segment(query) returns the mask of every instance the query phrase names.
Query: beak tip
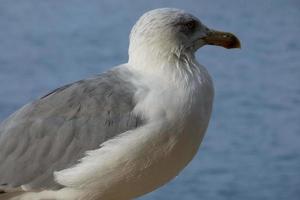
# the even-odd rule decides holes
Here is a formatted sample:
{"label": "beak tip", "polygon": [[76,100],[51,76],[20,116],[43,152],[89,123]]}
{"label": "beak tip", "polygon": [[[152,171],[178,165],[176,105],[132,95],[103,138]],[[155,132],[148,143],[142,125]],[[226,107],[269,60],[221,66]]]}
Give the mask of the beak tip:
{"label": "beak tip", "polygon": [[241,49],[241,44],[239,40],[235,35],[234,37],[231,42],[231,43],[228,47],[228,49],[236,48]]}
{"label": "beak tip", "polygon": [[236,48],[241,49],[241,44],[238,38],[235,39],[237,39]]}

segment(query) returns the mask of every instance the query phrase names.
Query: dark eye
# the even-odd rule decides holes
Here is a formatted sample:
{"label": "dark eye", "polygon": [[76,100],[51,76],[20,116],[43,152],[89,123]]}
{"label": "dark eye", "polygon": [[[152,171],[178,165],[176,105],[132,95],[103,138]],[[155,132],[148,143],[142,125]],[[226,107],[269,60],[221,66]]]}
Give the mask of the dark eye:
{"label": "dark eye", "polygon": [[190,21],[184,24],[184,25],[187,29],[192,30],[196,27],[196,21],[192,20],[194,21]]}

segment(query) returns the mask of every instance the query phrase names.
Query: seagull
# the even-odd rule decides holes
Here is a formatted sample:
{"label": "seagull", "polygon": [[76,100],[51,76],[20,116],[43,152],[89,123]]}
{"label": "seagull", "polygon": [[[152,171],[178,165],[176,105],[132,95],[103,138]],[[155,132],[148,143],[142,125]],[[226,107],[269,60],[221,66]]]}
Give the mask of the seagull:
{"label": "seagull", "polygon": [[0,128],[0,200],[8,199],[15,200],[128,200],[139,197],[156,189],[174,178],[192,160],[198,149],[208,125],[212,109],[214,92],[212,80],[207,70],[196,61],[195,52],[204,45],[215,45],[227,48],[240,48],[240,43],[237,37],[231,33],[213,30],[202,24],[199,19],[183,10],[172,8],[161,8],[147,12],[139,18],[130,33],[129,56],[128,62],[115,67],[101,74],[63,86],[22,107],[1,123]]}

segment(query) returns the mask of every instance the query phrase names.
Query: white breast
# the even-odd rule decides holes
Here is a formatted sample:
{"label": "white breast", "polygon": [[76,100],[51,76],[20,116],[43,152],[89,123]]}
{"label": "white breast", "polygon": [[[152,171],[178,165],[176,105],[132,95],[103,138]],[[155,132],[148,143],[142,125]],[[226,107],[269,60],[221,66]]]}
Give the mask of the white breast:
{"label": "white breast", "polygon": [[140,163],[136,171],[130,184],[132,193],[127,196],[135,197],[151,191],[165,183],[177,175],[191,160],[196,153],[201,142],[209,122],[212,107],[213,95],[213,87],[211,79],[208,73],[202,66],[198,66],[198,72],[184,79],[179,79],[175,76],[173,80],[151,80],[150,90],[146,97],[138,104],[136,108],[137,112],[147,113],[149,124],[142,130],[138,130],[138,134],[145,133],[145,142],[149,143],[148,147],[142,149]]}

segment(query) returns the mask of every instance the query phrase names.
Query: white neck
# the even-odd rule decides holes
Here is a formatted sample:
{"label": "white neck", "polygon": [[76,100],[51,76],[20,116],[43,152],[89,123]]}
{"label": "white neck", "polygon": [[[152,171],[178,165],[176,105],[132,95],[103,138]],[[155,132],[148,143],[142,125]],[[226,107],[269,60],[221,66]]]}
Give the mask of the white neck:
{"label": "white neck", "polygon": [[130,53],[128,67],[139,73],[141,77],[156,77],[161,80],[170,81],[174,83],[183,84],[183,82],[187,84],[192,80],[198,79],[202,66],[198,64],[193,53],[185,52],[181,52],[177,54],[171,51],[159,52],[154,50],[149,52],[149,50],[145,52],[140,49]]}
{"label": "white neck", "polygon": [[[129,59],[128,63],[130,67],[134,68],[139,71],[156,72],[161,70],[174,71],[177,67],[181,66],[180,71],[182,70],[182,65],[184,65],[188,68],[195,65],[190,63],[198,63],[195,59],[194,52],[177,45],[171,46],[169,42],[159,42],[161,43],[151,41],[143,42],[145,40],[131,40],[129,48]],[[165,69],[170,68],[172,69]]]}

